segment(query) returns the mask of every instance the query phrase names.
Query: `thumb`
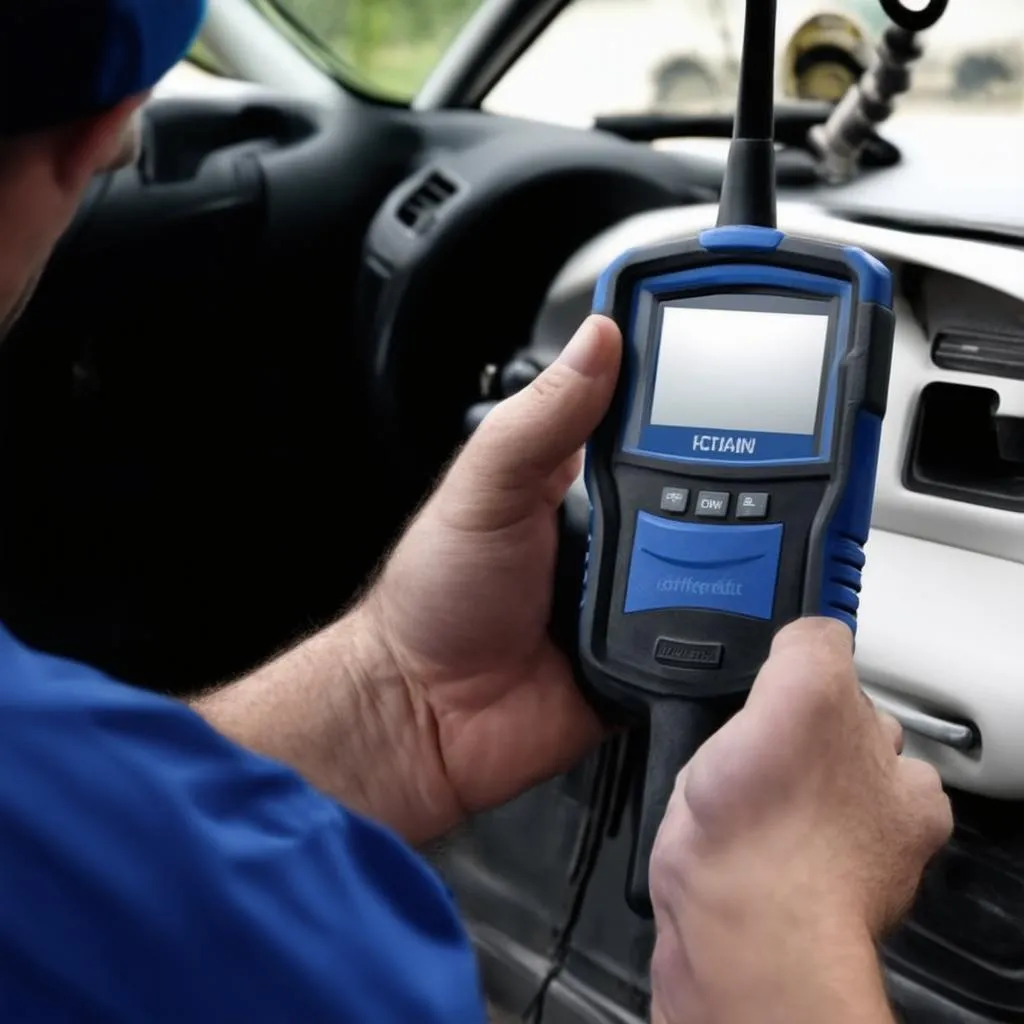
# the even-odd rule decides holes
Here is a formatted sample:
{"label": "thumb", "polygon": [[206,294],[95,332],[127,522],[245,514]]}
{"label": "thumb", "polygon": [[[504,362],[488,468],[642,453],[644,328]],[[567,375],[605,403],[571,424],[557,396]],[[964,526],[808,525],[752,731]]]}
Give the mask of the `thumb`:
{"label": "thumb", "polygon": [[545,480],[580,450],[607,411],[615,389],[622,351],[621,335],[614,321],[594,314],[585,321],[556,360],[527,387],[497,406],[485,419],[464,450],[461,461],[478,481],[488,481],[504,490],[522,487]]}

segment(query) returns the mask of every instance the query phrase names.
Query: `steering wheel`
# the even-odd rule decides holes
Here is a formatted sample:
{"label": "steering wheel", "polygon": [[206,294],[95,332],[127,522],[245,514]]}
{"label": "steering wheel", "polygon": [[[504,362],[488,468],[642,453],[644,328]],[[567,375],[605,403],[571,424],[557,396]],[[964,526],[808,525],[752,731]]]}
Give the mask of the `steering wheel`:
{"label": "steering wheel", "polygon": [[[390,194],[376,215],[366,239],[367,268],[376,275],[361,296],[369,364],[368,390],[379,456],[393,464],[392,480],[406,480],[415,504],[465,436],[465,411],[480,400],[501,398],[526,383],[539,369],[519,363],[497,379],[492,367],[506,367],[529,342],[532,326],[553,278],[575,250],[608,227],[641,212],[708,200],[714,193],[693,183],[701,178],[680,157],[633,144],[606,133],[480,119],[480,136],[462,150],[439,152]],[[450,194],[414,232],[403,225],[401,215],[426,181],[448,181]]]}

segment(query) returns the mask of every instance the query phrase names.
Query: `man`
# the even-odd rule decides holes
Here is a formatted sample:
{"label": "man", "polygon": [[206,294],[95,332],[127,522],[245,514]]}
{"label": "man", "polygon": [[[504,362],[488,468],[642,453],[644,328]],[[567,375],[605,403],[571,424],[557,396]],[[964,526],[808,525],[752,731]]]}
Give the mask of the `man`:
{"label": "man", "polygon": [[[445,888],[411,849],[571,765],[601,740],[605,729],[577,691],[567,660],[547,637],[559,503],[579,467],[579,451],[610,401],[619,367],[620,337],[610,321],[592,317],[538,382],[491,413],[356,606],[337,623],[257,672],[189,706],[117,684],[90,670],[31,650],[0,628],[0,1019],[13,1022],[352,1022],[356,1024],[480,1024],[485,1011],[470,946]],[[838,623],[807,621],[782,631],[746,709],[715,737],[684,772],[651,861],[658,934],[653,973],[654,1019],[661,1024],[713,1022],[889,1022],[874,943],[907,904],[927,859],[949,833],[949,808],[933,770],[899,756],[899,728],[876,715],[857,687],[848,632]],[[148,88],[188,48],[201,11],[188,0],[3,0],[0,60],[42,40],[34,11],[80,19],[80,39],[97,46],[79,90],[36,95],[27,111],[5,106],[0,164],[0,321],[11,323],[94,174],[133,154],[133,119]],[[40,44],[40,66],[57,75]]]}

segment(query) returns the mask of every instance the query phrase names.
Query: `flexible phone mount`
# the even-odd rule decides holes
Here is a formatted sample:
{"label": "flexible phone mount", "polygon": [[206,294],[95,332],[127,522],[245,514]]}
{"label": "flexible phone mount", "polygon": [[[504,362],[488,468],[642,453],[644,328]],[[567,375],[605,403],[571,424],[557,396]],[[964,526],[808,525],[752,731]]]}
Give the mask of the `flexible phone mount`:
{"label": "flexible phone mount", "polygon": [[911,66],[923,53],[918,34],[934,26],[946,11],[948,0],[933,0],[922,10],[909,10],[898,0],[881,0],[881,4],[893,24],[886,30],[878,44],[874,63],[840,101],[826,122],[810,130],[809,141],[820,161],[820,169],[824,179],[836,185],[856,177],[864,150],[875,137],[875,129],[892,115],[897,98],[911,88]]}

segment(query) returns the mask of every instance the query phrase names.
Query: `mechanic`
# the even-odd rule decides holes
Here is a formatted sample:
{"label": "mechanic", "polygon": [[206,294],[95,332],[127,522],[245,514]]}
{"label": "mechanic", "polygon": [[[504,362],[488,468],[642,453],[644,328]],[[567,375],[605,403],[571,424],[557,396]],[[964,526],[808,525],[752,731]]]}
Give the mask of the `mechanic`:
{"label": "mechanic", "polygon": [[[0,1018],[12,1022],[334,1022],[415,1024],[483,1022],[485,1007],[470,943],[443,883],[412,850],[572,765],[602,740],[605,730],[575,687],[569,664],[547,636],[560,500],[579,469],[579,450],[610,402],[620,361],[620,337],[610,321],[591,317],[538,382],[496,408],[469,442],[359,601],[341,620],[250,676],[189,705],[114,682],[94,670],[33,651],[0,627]],[[682,775],[651,861],[658,934],[652,972],[655,1022],[891,1023],[875,943],[908,904],[925,864],[951,828],[949,805],[932,768],[900,756],[900,727],[876,714],[857,686],[848,631],[836,622],[809,619],[782,630],[746,708],[709,742]],[[94,175],[134,158],[138,111],[152,85],[186,52],[201,20],[200,0],[4,0],[0,5],[0,323],[11,326]]]}

